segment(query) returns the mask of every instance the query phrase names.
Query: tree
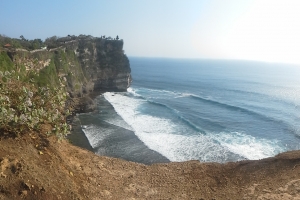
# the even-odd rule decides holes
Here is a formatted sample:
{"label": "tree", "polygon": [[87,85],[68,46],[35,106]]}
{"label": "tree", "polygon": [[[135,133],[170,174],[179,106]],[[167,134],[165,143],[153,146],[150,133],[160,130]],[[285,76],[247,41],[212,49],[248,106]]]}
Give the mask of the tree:
{"label": "tree", "polygon": [[58,46],[57,39],[59,38],[57,36],[53,36],[51,37],[46,39],[44,43],[46,46],[47,44],[48,49],[55,48]]}
{"label": "tree", "polygon": [[119,40],[119,36],[117,34],[116,39],[117,40]]}
{"label": "tree", "polygon": [[27,41],[26,40],[22,34],[20,37],[23,41]]}

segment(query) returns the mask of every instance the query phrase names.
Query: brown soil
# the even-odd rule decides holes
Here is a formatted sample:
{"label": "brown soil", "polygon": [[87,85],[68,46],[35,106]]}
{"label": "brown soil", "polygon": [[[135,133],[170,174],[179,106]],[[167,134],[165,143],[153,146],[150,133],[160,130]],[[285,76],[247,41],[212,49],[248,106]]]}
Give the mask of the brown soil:
{"label": "brown soil", "polygon": [[133,199],[300,199],[300,151],[289,152],[281,154],[275,157],[256,161],[245,161],[225,164],[213,163],[201,163],[197,161],[192,161],[177,163],[146,165],[125,161],[120,159],[98,156],[93,153],[70,144],[66,141],[58,141],[54,137],[48,138],[33,133],[17,138],[0,136],[0,199],[45,199],[49,200],[54,199]]}

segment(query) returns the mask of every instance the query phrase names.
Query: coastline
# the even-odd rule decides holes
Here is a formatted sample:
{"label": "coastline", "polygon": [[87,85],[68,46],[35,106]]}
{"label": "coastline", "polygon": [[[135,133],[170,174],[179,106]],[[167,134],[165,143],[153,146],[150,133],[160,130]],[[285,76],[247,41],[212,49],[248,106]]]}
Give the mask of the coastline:
{"label": "coastline", "polygon": [[71,133],[68,136],[67,134],[67,139],[68,139],[70,143],[74,145],[90,151],[93,152],[95,152],[94,151],[87,138],[82,130],[80,123],[80,121],[78,117],[77,116],[73,116],[70,124],[72,127]]}
{"label": "coastline", "polygon": [[[102,108],[97,103],[97,96],[107,91],[118,92],[112,89],[108,89],[104,91],[88,93],[87,90],[78,93],[74,93],[65,108],[71,108],[72,115],[67,118],[68,124],[72,125],[72,134],[68,135],[68,140],[60,140],[56,137],[46,135],[44,129],[36,132],[31,131],[17,137],[1,134],[0,141],[0,199],[133,199],[264,199],[300,199],[300,150],[289,151],[270,157],[262,159],[222,163],[214,162],[201,162],[197,160],[192,160],[181,162],[158,163],[157,160],[165,158],[151,150],[138,139],[134,132],[108,120],[99,120],[99,114],[94,121],[102,128],[93,133],[100,135],[104,134],[105,138],[99,142],[98,140],[90,143],[85,132],[94,127],[87,126],[83,130],[81,125],[91,124],[93,123],[82,123],[81,118],[101,112]],[[111,80],[109,75],[99,80]],[[123,79],[124,89],[127,83],[124,75]],[[133,148],[138,143],[140,148]],[[115,78],[121,80],[116,76],[110,76]],[[74,78],[79,74],[74,73]],[[130,154],[131,158],[125,157]],[[124,153],[123,157],[118,155]],[[140,163],[136,162],[139,158]],[[216,152],[215,148],[211,149]]]}
{"label": "coastline", "polygon": [[[97,93],[92,93],[82,98],[78,102],[75,107],[73,115],[68,119],[68,123],[72,126],[72,131],[67,137],[71,144],[88,150],[100,156],[105,156],[123,159],[129,161],[149,165],[159,163],[170,163],[169,159],[157,152],[148,148],[135,134],[133,131],[124,128],[107,122],[98,118],[100,114],[103,110],[105,114],[109,109],[110,115],[114,116],[118,116],[118,115],[110,103],[100,96],[106,91],[102,91]],[[90,124],[95,124],[99,127],[103,137],[106,137],[101,141],[97,141],[97,144],[91,144],[86,134],[82,129],[82,125],[86,126]],[[109,132],[109,136],[105,134]]]}
{"label": "coastline", "polygon": [[87,94],[80,98],[70,98],[67,103],[66,108],[67,108],[71,111],[71,115],[67,117],[67,123],[72,127],[69,135],[67,135],[67,138],[71,144],[83,148],[92,152],[94,152],[92,147],[89,142],[86,136],[82,130],[81,124],[79,119],[77,115],[78,114],[90,112],[94,112],[96,109],[95,103],[94,101],[97,96],[103,94],[103,92],[93,92],[88,94]]}

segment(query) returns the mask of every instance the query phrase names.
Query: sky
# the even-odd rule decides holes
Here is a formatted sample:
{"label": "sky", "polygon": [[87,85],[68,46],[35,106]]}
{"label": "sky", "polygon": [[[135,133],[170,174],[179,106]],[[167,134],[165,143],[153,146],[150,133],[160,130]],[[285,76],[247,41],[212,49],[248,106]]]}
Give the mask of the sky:
{"label": "sky", "polygon": [[118,36],[124,40],[124,51],[129,56],[152,57],[187,58],[253,60],[271,62],[294,63],[300,64],[300,1],[296,0],[173,0],[44,0],[2,0],[0,4],[0,33],[13,38],[19,38],[21,34],[27,39],[33,39],[37,38],[44,39],[55,35],[60,37],[83,34],[99,37],[102,35],[114,37]]}

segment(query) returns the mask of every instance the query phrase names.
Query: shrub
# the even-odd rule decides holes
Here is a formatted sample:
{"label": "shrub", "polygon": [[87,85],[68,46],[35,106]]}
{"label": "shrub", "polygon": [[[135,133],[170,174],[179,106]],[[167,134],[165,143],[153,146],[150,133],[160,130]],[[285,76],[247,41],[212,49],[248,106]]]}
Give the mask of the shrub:
{"label": "shrub", "polygon": [[13,63],[9,57],[6,52],[0,52],[0,70],[7,71],[7,70],[11,70],[13,67]]}
{"label": "shrub", "polygon": [[24,134],[30,131],[37,131],[41,130],[41,125],[45,124],[50,125],[53,129],[46,134],[55,134],[60,139],[65,137],[69,132],[69,127],[66,121],[66,117],[69,113],[67,109],[65,112],[65,103],[67,96],[64,88],[60,88],[38,87],[34,84],[34,80],[24,82],[19,79],[19,75],[14,71],[9,72],[7,71],[4,72],[0,71],[0,132],[17,135]]}

